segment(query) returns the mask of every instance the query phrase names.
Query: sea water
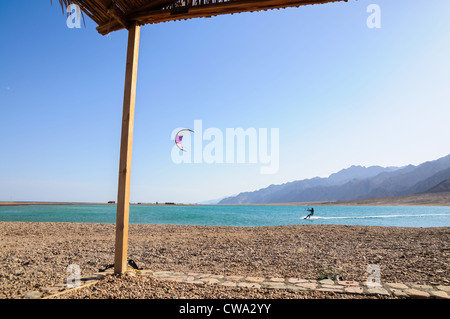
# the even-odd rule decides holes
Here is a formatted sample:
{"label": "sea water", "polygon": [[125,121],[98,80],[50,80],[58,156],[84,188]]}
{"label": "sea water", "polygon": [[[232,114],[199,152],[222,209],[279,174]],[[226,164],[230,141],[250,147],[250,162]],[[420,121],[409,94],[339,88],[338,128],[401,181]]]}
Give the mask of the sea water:
{"label": "sea water", "polygon": [[[158,224],[191,225],[238,226],[249,226],[308,225],[327,224],[348,225],[385,226],[410,227],[450,227],[450,206],[314,206],[315,213],[309,220],[302,219],[309,213],[304,206],[270,205],[197,205],[190,206],[172,205],[159,205],[155,206],[139,205],[131,205],[129,221],[132,224]],[[53,222],[106,223],[115,223],[116,217],[116,205],[25,205],[23,206],[0,206],[0,221]]]}

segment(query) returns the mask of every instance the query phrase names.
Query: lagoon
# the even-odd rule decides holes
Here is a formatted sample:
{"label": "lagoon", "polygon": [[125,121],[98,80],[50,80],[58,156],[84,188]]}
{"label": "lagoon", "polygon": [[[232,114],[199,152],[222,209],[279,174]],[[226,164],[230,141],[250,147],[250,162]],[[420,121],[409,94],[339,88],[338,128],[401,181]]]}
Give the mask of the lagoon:
{"label": "lagoon", "polygon": [[[304,221],[303,217],[307,215],[306,206],[268,205],[201,205],[185,206],[159,205],[155,206],[139,205],[130,205],[130,224],[161,224],[184,225],[237,226],[253,227],[262,226],[299,225],[333,224],[338,225],[390,226],[403,227],[450,227],[450,206],[316,206],[314,216],[310,219]],[[35,205],[13,206],[0,206],[0,221],[50,222],[105,223],[115,223],[116,205],[82,205]]]}

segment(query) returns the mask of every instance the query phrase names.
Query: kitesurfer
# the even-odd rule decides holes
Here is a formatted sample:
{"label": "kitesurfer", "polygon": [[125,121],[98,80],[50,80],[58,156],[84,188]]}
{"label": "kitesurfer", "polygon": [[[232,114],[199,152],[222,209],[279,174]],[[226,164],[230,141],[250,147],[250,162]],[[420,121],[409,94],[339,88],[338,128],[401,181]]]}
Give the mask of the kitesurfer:
{"label": "kitesurfer", "polygon": [[312,217],[314,213],[314,208],[309,208],[311,209],[305,209],[311,213],[307,215],[304,219],[310,219],[311,215]]}

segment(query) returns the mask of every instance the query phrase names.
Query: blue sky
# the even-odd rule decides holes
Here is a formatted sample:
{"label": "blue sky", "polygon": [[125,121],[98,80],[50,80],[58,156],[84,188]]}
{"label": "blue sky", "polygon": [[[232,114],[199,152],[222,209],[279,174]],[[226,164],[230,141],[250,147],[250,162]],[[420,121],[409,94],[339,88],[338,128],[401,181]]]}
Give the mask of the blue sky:
{"label": "blue sky", "polygon": [[[141,33],[133,150],[131,189],[131,202],[198,202],[295,180],[327,175],[352,165],[400,166],[435,159],[449,154],[450,81],[449,2],[443,0],[353,1],[255,13],[247,13],[143,26]],[[0,200],[102,202],[116,199],[127,33],[124,29],[104,37],[97,33],[93,22],[86,16],[86,28],[69,29],[57,1],[21,1],[5,0],[0,2],[0,151]],[[279,169],[276,174],[260,175],[260,164],[175,164],[171,158],[171,132],[178,127],[192,128],[195,120],[202,120],[203,130],[210,128],[279,128]],[[381,10],[381,29],[369,29],[366,24],[368,4],[377,3]]]}

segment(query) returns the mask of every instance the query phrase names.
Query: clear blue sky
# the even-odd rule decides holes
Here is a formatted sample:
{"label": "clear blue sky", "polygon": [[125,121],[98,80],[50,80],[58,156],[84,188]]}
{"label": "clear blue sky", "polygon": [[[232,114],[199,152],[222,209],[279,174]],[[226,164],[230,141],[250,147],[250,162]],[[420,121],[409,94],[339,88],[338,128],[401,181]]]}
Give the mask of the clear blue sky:
{"label": "clear blue sky", "polygon": [[[327,175],[351,165],[401,166],[435,159],[450,153],[450,64],[448,60],[450,53],[450,2],[445,0],[352,1],[347,2],[167,23],[142,27],[136,105],[131,187],[131,202],[198,202],[295,180]],[[70,30],[56,0],[51,7],[49,0],[27,1],[2,0],[0,6],[0,200],[104,202],[116,198],[127,32],[122,30],[103,37],[96,32],[94,23],[86,16],[86,28]],[[214,127],[223,131],[227,128],[278,128],[280,133],[279,169],[276,174],[260,175],[260,164],[174,164],[171,158],[172,143],[171,134],[176,127],[192,128],[195,120],[202,120],[204,129]],[[366,7],[373,2],[381,7],[381,29],[368,29]]]}

